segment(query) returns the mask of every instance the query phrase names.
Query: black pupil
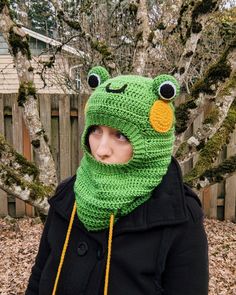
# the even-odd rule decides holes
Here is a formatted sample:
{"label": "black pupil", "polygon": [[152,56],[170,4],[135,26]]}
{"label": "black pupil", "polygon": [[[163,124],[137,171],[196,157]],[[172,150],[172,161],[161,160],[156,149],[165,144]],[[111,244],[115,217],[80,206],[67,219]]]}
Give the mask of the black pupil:
{"label": "black pupil", "polygon": [[175,91],[172,85],[168,84],[163,84],[165,85],[162,85],[160,89],[160,93],[163,98],[170,99],[175,95]]}
{"label": "black pupil", "polygon": [[88,83],[91,88],[95,88],[99,85],[99,81],[98,77],[94,75],[90,75],[88,81]]}

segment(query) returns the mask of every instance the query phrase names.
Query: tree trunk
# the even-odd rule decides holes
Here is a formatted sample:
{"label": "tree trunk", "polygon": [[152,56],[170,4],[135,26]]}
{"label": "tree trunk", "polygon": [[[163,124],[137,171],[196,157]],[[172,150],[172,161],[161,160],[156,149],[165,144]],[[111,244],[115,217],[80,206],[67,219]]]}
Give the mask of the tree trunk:
{"label": "tree trunk", "polygon": [[137,40],[137,44],[135,49],[132,68],[133,68],[133,72],[137,74],[142,75],[145,69],[146,64],[148,56],[147,47],[148,49],[148,40],[150,32],[149,22],[148,17],[147,5],[146,0],[140,0],[138,6],[137,17],[138,23],[138,27],[136,36]]}
{"label": "tree trunk", "polygon": [[10,15],[8,5],[5,4],[0,13],[0,25],[1,23],[0,31],[8,44],[10,52],[13,57],[15,63],[20,85],[19,90],[18,105],[23,107],[23,116],[25,124],[29,131],[30,138],[36,155],[37,165],[39,169],[39,181],[46,185],[50,185],[53,189],[57,185],[57,181],[55,165],[47,141],[46,135],[39,117],[38,106],[38,100],[34,83],[33,69],[31,65],[31,55],[28,42],[28,38],[24,31],[13,22]]}

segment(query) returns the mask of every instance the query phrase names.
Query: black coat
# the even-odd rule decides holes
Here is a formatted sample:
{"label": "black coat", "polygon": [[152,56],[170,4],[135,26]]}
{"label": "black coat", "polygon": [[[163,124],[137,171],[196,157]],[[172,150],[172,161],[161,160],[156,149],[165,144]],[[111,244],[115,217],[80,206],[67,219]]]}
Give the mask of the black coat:
{"label": "black coat", "polygon": [[[208,295],[208,257],[207,240],[203,225],[203,215],[198,198],[187,186],[183,185],[180,169],[177,161],[173,159],[168,170],[161,184],[154,190],[151,198],[132,212],[118,221],[114,227],[108,295]],[[108,230],[96,232],[88,232],[76,217],[75,218],[56,295],[103,295],[107,249]],[[50,199],[50,209],[41,240],[39,251],[30,278],[26,295],[46,295],[51,294],[71,212],[75,198],[73,191],[74,176],[60,184],[54,197]]]}

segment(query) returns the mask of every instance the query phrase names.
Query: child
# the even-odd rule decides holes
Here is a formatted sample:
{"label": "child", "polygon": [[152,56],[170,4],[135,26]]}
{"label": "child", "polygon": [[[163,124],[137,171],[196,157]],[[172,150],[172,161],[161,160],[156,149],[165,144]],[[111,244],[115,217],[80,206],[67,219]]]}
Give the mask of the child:
{"label": "child", "polygon": [[84,155],[76,176],[67,179],[58,186],[55,196],[49,200],[50,208],[41,240],[38,254],[32,270],[26,295],[73,295],[77,294],[96,295],[106,294],[113,295],[208,295],[208,259],[207,240],[203,225],[203,215],[198,198],[183,182],[179,166],[176,160],[171,156],[174,139],[174,108],[172,102],[179,92],[179,87],[175,79],[168,75],[161,75],[153,79],[130,75],[110,78],[108,72],[102,67],[95,67],[89,72],[88,83],[95,90],[89,99],[85,109],[85,127],[82,139]]}

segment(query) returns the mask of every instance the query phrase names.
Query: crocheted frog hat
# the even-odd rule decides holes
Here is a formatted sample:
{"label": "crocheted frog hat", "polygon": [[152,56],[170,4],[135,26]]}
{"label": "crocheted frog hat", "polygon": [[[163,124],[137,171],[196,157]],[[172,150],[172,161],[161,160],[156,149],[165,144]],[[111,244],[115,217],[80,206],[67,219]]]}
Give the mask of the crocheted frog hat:
{"label": "crocheted frog hat", "polygon": [[[133,75],[123,75],[111,78],[105,68],[99,66],[91,69],[88,76],[88,83],[94,91],[87,102],[85,109],[85,126],[82,138],[82,144],[84,155],[77,173],[74,189],[76,197],[77,215],[87,229],[95,231],[108,228],[110,215],[114,213],[116,222],[121,216],[126,215],[150,198],[153,189],[159,184],[166,173],[170,163],[174,139],[174,127],[175,123],[174,108],[172,102],[179,93],[179,86],[175,78],[169,75],[160,75],[152,79],[145,77]],[[95,125],[104,125],[117,129],[129,139],[133,149],[133,156],[126,164],[105,164],[96,160],[91,154],[88,145],[88,134],[90,127]]]}

